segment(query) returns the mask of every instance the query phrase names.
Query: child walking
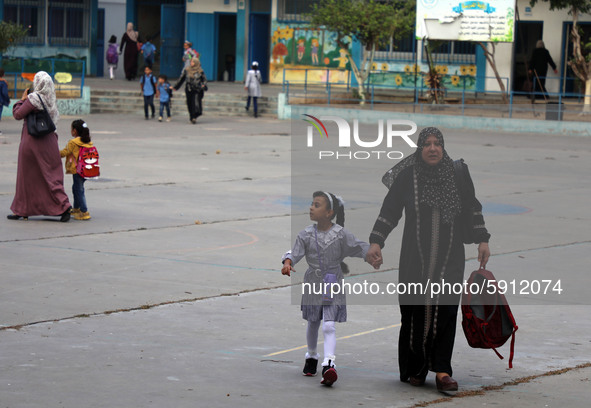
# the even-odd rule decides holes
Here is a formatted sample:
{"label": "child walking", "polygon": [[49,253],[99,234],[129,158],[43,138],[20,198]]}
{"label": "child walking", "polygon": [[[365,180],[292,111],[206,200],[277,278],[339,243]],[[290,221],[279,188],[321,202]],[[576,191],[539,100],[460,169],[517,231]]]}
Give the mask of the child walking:
{"label": "child walking", "polygon": [[145,66],[143,75],[140,80],[140,86],[144,99],[144,105],[145,119],[149,120],[148,107],[152,108],[151,109],[151,117],[154,118],[155,114],[154,97],[157,91],[156,88],[156,80],[152,73],[150,66]]}
{"label": "child walking", "polygon": [[151,68],[152,68],[156,51],[156,47],[150,42],[152,38],[148,37],[146,43],[143,44],[140,51],[143,54],[145,65]]}
{"label": "child walking", "polygon": [[85,179],[77,173],[77,166],[80,149],[83,147],[89,148],[93,146],[88,126],[81,118],[73,121],[71,125],[71,134],[73,139],[69,140],[66,147],[60,151],[61,157],[66,157],[66,174],[73,174],[73,183],[72,190],[74,199],[72,212],[71,213],[74,219],[79,220],[90,220],[91,218],[86,202],[84,185]]}
{"label": "child walking", "polygon": [[113,80],[115,76],[115,70],[117,69],[118,59],[118,51],[117,38],[115,35],[111,35],[108,44],[108,49],[106,54],[106,58],[109,68],[110,80]]}
{"label": "child walking", "polygon": [[253,101],[254,113],[254,117],[257,118],[258,116],[258,99],[262,94],[261,89],[261,85],[262,79],[261,74],[258,68],[259,65],[257,61],[253,61],[251,66],[251,70],[248,71],[247,76],[245,82],[245,89],[248,93],[247,102],[245,108],[248,112],[250,105],[251,97]]}
{"label": "child walking", "polygon": [[166,121],[170,122],[171,113],[170,112],[170,104],[171,100],[172,88],[170,84],[167,80],[167,76],[163,74],[158,76],[157,90],[157,94],[159,97],[160,106],[159,109],[159,116],[158,121],[161,122],[163,118],[164,108],[166,108],[167,117]]}
{"label": "child walking", "polygon": [[[309,267],[304,276],[301,305],[302,317],[308,321],[307,330],[307,350],[303,375],[308,376],[316,376],[319,356],[317,352],[318,334],[321,321],[323,321],[324,355],[321,384],[331,386],[338,378],[335,366],[336,333],[335,322],[345,322],[347,318],[346,297],[342,291],[335,290],[331,292],[329,284],[341,284],[345,275],[348,271],[347,265],[342,262],[345,257],[359,257],[365,259],[369,247],[368,243],[359,240],[344,228],[344,204],[341,198],[327,192],[318,191],[313,194],[313,201],[310,207],[310,219],[317,223],[307,227],[299,233],[292,249],[283,256],[282,274],[290,277],[294,265],[305,256]],[[336,215],[336,224],[332,222]],[[318,288],[326,289],[328,285],[328,290],[318,290]]]}

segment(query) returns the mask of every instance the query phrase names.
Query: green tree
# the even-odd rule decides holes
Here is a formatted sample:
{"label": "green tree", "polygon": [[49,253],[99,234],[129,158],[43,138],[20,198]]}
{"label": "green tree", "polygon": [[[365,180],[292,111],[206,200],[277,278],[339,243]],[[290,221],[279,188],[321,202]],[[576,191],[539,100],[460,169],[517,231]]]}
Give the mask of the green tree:
{"label": "green tree", "polygon": [[[571,32],[571,37],[573,45],[573,53],[572,57],[568,62],[568,64],[578,78],[585,83],[585,95],[584,100],[583,113],[587,114],[591,113],[591,54],[589,50],[591,47],[591,43],[581,45],[581,37],[579,32],[578,21],[579,15],[583,13],[587,13],[591,11],[591,0],[541,0],[549,4],[550,10],[562,10],[567,9],[573,20],[573,24]],[[538,2],[538,0],[530,0],[530,4],[533,8]]]}
{"label": "green tree", "polygon": [[0,54],[3,54],[10,49],[15,46],[26,36],[27,30],[22,26],[13,22],[1,21],[0,24]]}
{"label": "green tree", "polygon": [[[369,76],[374,59],[376,49],[383,44],[387,44],[393,38],[395,42],[414,30],[415,16],[415,1],[393,0],[386,2],[376,2],[372,0],[324,0],[318,5],[314,5],[313,11],[311,15],[311,24],[317,28],[321,27],[336,33],[336,41],[338,46],[346,51],[352,69],[358,84],[358,93],[363,104],[365,100],[365,82]],[[349,43],[353,38],[361,44],[365,51],[360,65],[358,66],[351,54]]]}

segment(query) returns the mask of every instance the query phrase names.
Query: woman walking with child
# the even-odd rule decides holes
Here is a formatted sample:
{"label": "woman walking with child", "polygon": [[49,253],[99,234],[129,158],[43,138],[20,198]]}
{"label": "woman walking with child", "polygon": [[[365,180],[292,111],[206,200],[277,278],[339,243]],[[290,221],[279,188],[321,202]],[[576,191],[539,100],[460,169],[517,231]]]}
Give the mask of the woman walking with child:
{"label": "woman walking with child", "polygon": [[[485,267],[491,254],[488,245],[490,235],[485,227],[481,203],[475,198],[474,187],[466,165],[461,160],[455,163],[446,152],[442,133],[437,128],[429,127],[420,132],[415,153],[403,160],[385,174],[383,181],[389,189],[371,233],[367,259],[376,269],[382,265],[382,249],[388,236],[397,225],[404,213],[405,219],[399,265],[399,283],[407,285],[419,285],[428,289],[431,282],[442,285],[443,280],[451,286],[462,282],[465,265],[464,243],[470,241],[478,244],[478,258],[481,268]],[[452,378],[453,372],[451,362],[454,344],[458,306],[460,295],[455,293],[435,295],[427,291],[415,294],[410,289],[407,293],[399,295],[401,326],[398,345],[400,380],[415,386],[423,386],[429,371],[435,372],[436,387],[440,392],[453,395],[458,389],[458,383]],[[469,214],[470,225],[464,223],[462,216],[463,207]]]}
{"label": "woman walking with child", "polygon": [[32,90],[26,88],[20,101],[16,102],[13,108],[13,115],[16,120],[23,120],[23,124],[18,156],[18,164],[15,196],[11,208],[13,213],[6,218],[11,220],[26,219],[30,216],[38,215],[59,216],[62,222],[69,222],[71,206],[64,189],[63,178],[58,143],[58,136],[55,131],[40,137],[33,137],[28,130],[26,117],[34,111],[46,110],[56,126],[59,116],[53,80],[46,72],[40,71],[35,75]]}
{"label": "woman walking with child", "polygon": [[207,80],[198,58],[191,59],[188,67],[183,69],[181,77],[173,87],[174,90],[178,90],[185,82],[185,90],[187,105],[191,123],[195,124],[198,117],[202,115],[202,101],[204,93],[207,89]]}

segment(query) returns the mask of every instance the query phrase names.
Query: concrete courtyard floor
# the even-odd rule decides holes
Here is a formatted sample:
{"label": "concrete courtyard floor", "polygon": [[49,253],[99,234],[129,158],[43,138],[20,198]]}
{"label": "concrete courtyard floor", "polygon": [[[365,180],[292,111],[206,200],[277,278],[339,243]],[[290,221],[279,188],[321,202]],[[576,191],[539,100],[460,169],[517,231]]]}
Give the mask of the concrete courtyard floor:
{"label": "concrete courtyard floor", "polygon": [[[519,326],[513,370],[507,370],[508,344],[499,350],[506,358],[500,361],[492,351],[469,348],[458,321],[453,372],[462,392],[450,401],[436,391],[432,373],[422,389],[399,382],[397,347],[400,317],[395,297],[372,304],[350,304],[348,323],[337,325],[337,365],[340,380],[331,388],[321,387],[319,377],[305,378],[301,374],[305,350],[305,324],[290,293],[290,280],[280,275],[280,258],[298,231],[291,227],[291,122],[266,119],[203,116],[195,126],[182,117],[166,123],[116,115],[88,115],[86,119],[101,156],[102,179],[85,183],[92,221],[61,223],[50,217],[33,217],[28,221],[0,220],[0,408],[49,407],[299,407],[303,406],[368,407],[472,407],[490,405],[502,407],[589,407],[591,368],[591,298],[586,292],[591,287],[590,138],[577,137],[443,130],[449,154],[467,159],[492,235],[490,268],[499,279],[526,281],[546,279],[561,280],[562,294],[507,296]],[[367,239],[386,192],[379,179],[388,166],[379,164],[362,173],[346,174],[347,182],[368,184],[368,191],[348,199],[347,228],[362,239]],[[8,215],[14,192],[21,123],[5,117],[0,124],[0,205]],[[349,261],[354,281],[389,282],[395,280],[402,225],[388,238],[383,269],[378,272],[357,259]],[[71,117],[62,117],[58,125],[60,148],[68,141]],[[305,206],[295,208],[293,226],[301,229],[307,225]],[[466,248],[467,272],[477,268],[475,245]],[[66,176],[66,191],[71,195],[71,176]]]}

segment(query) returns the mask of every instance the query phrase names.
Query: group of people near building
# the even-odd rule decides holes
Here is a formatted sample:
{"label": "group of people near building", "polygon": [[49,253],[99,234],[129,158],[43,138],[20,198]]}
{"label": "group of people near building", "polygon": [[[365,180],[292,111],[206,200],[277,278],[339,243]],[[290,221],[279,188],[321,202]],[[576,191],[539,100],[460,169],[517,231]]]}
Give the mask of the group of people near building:
{"label": "group of people near building", "polygon": [[[182,56],[183,68],[178,80],[173,87],[169,84],[166,75],[161,74],[156,78],[152,70],[156,51],[156,47],[150,42],[150,38],[143,44],[139,42],[139,32],[134,30],[133,23],[129,22],[126,31],[122,37],[121,43],[118,47],[116,36],[112,35],[110,39],[106,55],[107,63],[109,67],[110,79],[114,79],[114,72],[119,61],[119,55],[123,54],[125,77],[130,81],[136,78],[138,70],[138,56],[142,53],[145,63],[140,80],[140,86],[144,102],[145,119],[155,118],[154,98],[159,98],[160,108],[158,120],[162,122],[165,109],[167,114],[166,121],[170,121],[170,107],[173,90],[179,90],[183,83],[185,88],[186,102],[190,122],[195,124],[198,117],[202,115],[203,109],[202,101],[205,93],[208,89],[206,75],[201,65],[199,53],[193,49],[190,40],[183,43],[184,51]],[[245,89],[248,93],[247,102],[245,108],[248,112],[252,101],[254,117],[258,117],[258,99],[261,95],[262,76],[258,68],[258,62],[253,61],[245,81]]]}

